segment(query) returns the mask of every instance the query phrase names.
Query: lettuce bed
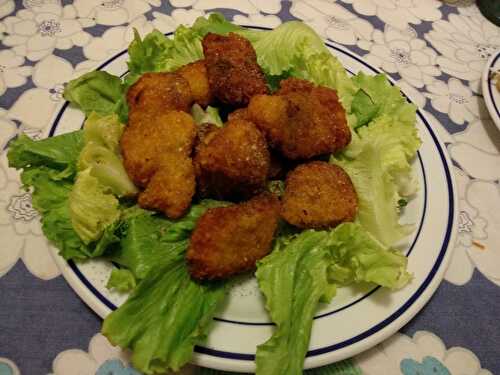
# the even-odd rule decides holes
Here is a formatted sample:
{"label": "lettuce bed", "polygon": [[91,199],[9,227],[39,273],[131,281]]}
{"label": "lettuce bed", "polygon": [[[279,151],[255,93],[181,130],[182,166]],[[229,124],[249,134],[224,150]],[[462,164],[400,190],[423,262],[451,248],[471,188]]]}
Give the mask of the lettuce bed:
{"label": "lettuce bed", "polygon": [[[347,113],[353,136],[351,144],[341,152],[330,157],[330,162],[342,166],[352,179],[359,197],[359,211],[356,222],[343,224],[330,231],[298,231],[283,225],[276,239],[272,253],[258,263],[256,274],[260,288],[266,299],[266,307],[276,328],[271,338],[256,349],[257,374],[301,374],[304,358],[308,348],[313,316],[318,302],[327,302],[334,296],[336,287],[358,282],[369,282],[393,289],[403,287],[412,278],[406,270],[406,257],[390,247],[410,233],[412,227],[399,225],[400,210],[418,187],[410,167],[420,143],[415,125],[415,107],[405,101],[396,87],[391,86],[384,75],[370,76],[360,73],[351,78],[336,58],[332,56],[316,33],[300,21],[287,22],[272,31],[255,31],[231,24],[217,13],[207,18],[199,18],[191,28],[180,26],[171,39],[156,30],[142,38],[137,34],[129,47],[129,73],[123,80],[103,71],[90,72],[67,84],[64,97],[88,116],[83,130],[37,141],[22,135],[11,143],[8,154],[10,166],[23,170],[21,177],[25,187],[32,190],[34,207],[41,213],[44,234],[58,247],[63,258],[78,260],[101,257],[114,261],[122,267],[113,271],[107,286],[122,291],[132,291],[128,300],[104,320],[102,331],[112,343],[131,349],[133,365],[145,374],[159,373],[167,369],[176,370],[190,360],[195,345],[202,342],[208,333],[215,310],[224,298],[227,287],[225,282],[199,284],[190,278],[184,259],[190,236],[198,218],[209,208],[229,204],[210,200],[194,202],[187,215],[179,220],[173,221],[155,213],[138,208],[132,198],[137,191],[128,178],[121,162],[119,140],[127,119],[126,90],[145,72],[172,71],[187,63],[203,58],[201,40],[208,32],[221,33],[235,32],[251,40],[271,89],[275,89],[281,79],[291,76],[302,78],[335,89]],[[198,123],[209,121],[222,125],[216,109],[210,107],[205,111],[195,106],[191,112]]]}

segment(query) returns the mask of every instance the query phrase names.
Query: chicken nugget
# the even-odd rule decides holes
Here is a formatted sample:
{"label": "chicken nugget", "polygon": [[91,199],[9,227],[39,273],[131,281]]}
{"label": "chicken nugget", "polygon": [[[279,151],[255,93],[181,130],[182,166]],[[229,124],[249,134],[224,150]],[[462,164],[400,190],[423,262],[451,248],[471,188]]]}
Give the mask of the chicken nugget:
{"label": "chicken nugget", "polygon": [[177,70],[177,73],[186,79],[189,84],[193,97],[195,102],[204,107],[206,107],[212,100],[212,95],[210,90],[206,67],[204,60],[199,60],[192,63],[185,65]]}
{"label": "chicken nugget", "polygon": [[[178,110],[188,112],[194,99],[190,86],[187,80],[179,74],[173,73],[144,73],[139,80],[130,87],[127,93],[127,101],[129,108],[129,112],[132,113],[136,111],[156,113],[161,113],[170,110]],[[129,124],[134,122],[129,119]]]}
{"label": "chicken nugget", "polygon": [[292,93],[308,93],[318,102],[329,109],[334,120],[336,131],[336,149],[342,149],[350,143],[351,137],[351,133],[347,121],[344,108],[340,102],[335,90],[322,86],[317,86],[306,80],[290,77],[280,82],[280,89],[275,93],[278,95],[285,95]]}
{"label": "chicken nugget", "polygon": [[229,113],[228,117],[228,121],[237,120],[244,120],[251,121],[249,115],[247,108],[241,108]]}
{"label": "chicken nugget", "polygon": [[272,241],[278,225],[280,207],[280,203],[274,194],[264,193],[246,202],[227,207],[210,209],[199,219],[193,232],[187,254],[188,267],[192,277],[201,280],[223,279],[247,271],[254,269],[257,261],[267,255],[271,250]]}
{"label": "chicken nugget", "polygon": [[347,173],[338,166],[319,161],[300,165],[287,175],[284,194],[282,198],[282,208],[281,215],[287,222],[300,228],[312,228],[316,229],[331,228],[343,222],[354,220],[357,211],[358,203],[356,191]]}
{"label": "chicken nugget", "polygon": [[159,158],[162,154],[175,152],[188,157],[191,154],[196,136],[197,129],[193,119],[189,114],[179,111],[170,111],[156,116],[147,116],[141,117],[139,111],[131,115],[136,117],[135,126],[127,126],[124,131],[120,142],[124,165],[129,176],[136,185],[140,187],[145,187],[153,174],[161,164]]}
{"label": "chicken nugget", "polygon": [[226,36],[211,33],[207,33],[202,42],[210,89],[215,97],[222,103],[238,107],[242,107],[247,105],[251,97],[257,94],[267,94],[268,90],[263,72],[257,62],[256,54],[250,42],[244,38],[234,33],[230,33]]}
{"label": "chicken nugget", "polygon": [[149,209],[163,212],[168,217],[172,219],[176,219],[184,215],[191,203],[192,198],[195,192],[195,176],[194,169],[191,158],[187,157],[180,153],[166,153],[161,156],[160,165],[150,180],[145,190],[140,193],[138,200],[139,206],[145,209]]}
{"label": "chicken nugget", "polygon": [[312,91],[315,86],[312,82],[302,79],[291,77],[280,81],[280,88],[274,93],[277,95],[285,95],[294,92],[304,93],[308,93]]}
{"label": "chicken nugget", "polygon": [[253,123],[242,120],[229,121],[226,126],[212,134],[208,142],[203,142],[197,147],[194,160],[199,191],[201,196],[209,196],[221,199],[236,199],[249,197],[264,189],[270,166],[270,157],[266,142],[263,136]]}
{"label": "chicken nugget", "polygon": [[259,95],[252,98],[248,107],[249,118],[262,130],[271,146],[279,151],[287,158],[296,160],[309,159],[321,155],[335,152],[346,146],[350,141],[351,134],[346,120],[345,113],[334,90],[322,87],[317,87],[307,81],[295,79],[286,79],[279,91],[282,95]]}

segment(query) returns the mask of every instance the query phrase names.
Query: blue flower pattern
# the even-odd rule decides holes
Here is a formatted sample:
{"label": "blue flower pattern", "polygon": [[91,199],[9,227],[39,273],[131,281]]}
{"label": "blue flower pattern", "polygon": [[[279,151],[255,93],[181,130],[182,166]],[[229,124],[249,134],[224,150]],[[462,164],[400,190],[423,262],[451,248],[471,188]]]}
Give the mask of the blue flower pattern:
{"label": "blue flower pattern", "polygon": [[[123,363],[118,359],[114,359],[112,360],[108,360],[101,365],[97,371],[95,375],[142,375],[138,372],[130,366],[125,367]],[[0,370],[0,375],[4,375],[1,372],[1,367]]]}
{"label": "blue flower pattern", "polygon": [[439,360],[431,356],[427,356],[423,358],[422,364],[416,361],[408,358],[401,361],[400,366],[403,375],[451,375],[450,371]]}

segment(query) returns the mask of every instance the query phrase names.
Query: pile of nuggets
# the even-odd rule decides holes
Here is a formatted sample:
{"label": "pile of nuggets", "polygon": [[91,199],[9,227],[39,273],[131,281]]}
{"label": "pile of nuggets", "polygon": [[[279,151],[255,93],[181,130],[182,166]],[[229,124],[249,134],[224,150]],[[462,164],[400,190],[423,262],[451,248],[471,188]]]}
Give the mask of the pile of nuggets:
{"label": "pile of nuggets", "polygon": [[[191,276],[199,280],[221,279],[253,269],[257,261],[269,253],[280,219],[299,228],[321,229],[334,227],[342,222],[354,220],[357,209],[357,195],[349,177],[341,168],[319,160],[323,156],[339,151],[350,142],[351,136],[344,111],[334,90],[315,85],[305,80],[290,78],[281,81],[279,90],[271,94],[253,48],[247,40],[235,34],[226,35],[208,34],[203,40],[204,59],[184,66],[172,73],[146,73],[128,90],[129,121],[121,140],[121,147],[125,168],[131,179],[141,190],[137,200],[141,207],[162,212],[169,218],[176,219],[184,215],[194,198],[212,198],[236,202],[230,206],[210,209],[200,218],[192,234],[187,259]],[[212,124],[196,125],[189,112],[195,102],[203,107],[212,104],[232,109],[225,126],[220,128]],[[285,190],[281,198],[265,190],[269,180],[286,178]]]}

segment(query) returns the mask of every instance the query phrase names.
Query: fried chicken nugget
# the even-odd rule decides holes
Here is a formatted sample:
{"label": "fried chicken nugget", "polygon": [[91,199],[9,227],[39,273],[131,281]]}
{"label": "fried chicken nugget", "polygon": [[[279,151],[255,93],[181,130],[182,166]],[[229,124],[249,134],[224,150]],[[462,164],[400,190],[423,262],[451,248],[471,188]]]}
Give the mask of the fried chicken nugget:
{"label": "fried chicken nugget", "polygon": [[282,95],[259,95],[252,97],[248,109],[248,116],[259,128],[265,134],[268,141],[272,147],[278,150],[287,158],[296,160],[309,159],[313,157],[338,151],[347,145],[350,141],[351,134],[346,119],[344,110],[339,101],[335,91],[327,88],[313,86],[310,82],[294,79],[288,79],[289,84],[285,82],[280,91]]}
{"label": "fried chicken nugget", "polygon": [[354,220],[357,211],[358,203],[356,191],[347,173],[338,166],[319,161],[316,161],[300,165],[286,176],[285,192],[282,198],[282,208],[281,215],[287,222],[300,228],[312,228],[316,229],[331,228],[343,222]]}
{"label": "fried chicken nugget", "polygon": [[278,225],[280,206],[280,202],[273,194],[264,193],[246,202],[227,207],[210,209],[199,219],[191,237],[190,245],[187,252],[187,260],[190,273],[193,278],[202,280],[221,279],[253,269],[257,261],[265,256],[270,252],[273,238]]}
{"label": "fried chicken nugget", "polygon": [[164,154],[176,152],[186,157],[190,155],[195,141],[197,129],[193,119],[189,114],[179,111],[169,111],[169,112],[155,116],[142,115],[141,112],[135,112],[130,115],[135,125],[126,127],[121,138],[121,151],[125,168],[129,176],[136,186],[145,187],[153,175],[160,166],[160,156]]}
{"label": "fried chicken nugget", "polygon": [[286,95],[290,93],[309,93],[322,105],[329,108],[335,120],[336,134],[336,148],[341,149],[347,146],[351,139],[351,134],[349,126],[348,127],[344,108],[340,102],[335,90],[322,86],[315,86],[313,83],[306,80],[290,77],[280,82],[280,89],[275,93],[278,95]]}
{"label": "fried chicken nugget", "polygon": [[194,160],[199,191],[201,196],[210,196],[220,199],[235,199],[249,197],[260,191],[264,188],[270,166],[270,157],[266,142],[262,134],[253,123],[243,120],[229,121],[226,126],[210,134],[208,141],[206,139],[197,147]]}
{"label": "fried chicken nugget", "polygon": [[256,53],[251,44],[248,40],[236,34],[231,33],[227,36],[209,33],[204,38],[202,42],[210,88],[216,98],[223,103],[238,107],[242,107],[247,105],[251,97],[257,94],[267,94],[268,90],[264,76],[260,67],[257,63]]}
{"label": "fried chicken nugget", "polygon": [[192,63],[185,65],[177,70],[177,73],[186,79],[189,85],[195,102],[204,107],[206,107],[212,100],[212,95],[210,89],[208,78],[207,71],[204,60],[199,60]]}
{"label": "fried chicken nugget", "polygon": [[145,190],[141,192],[138,199],[138,203],[140,207],[163,212],[168,218],[175,219],[182,217],[190,205],[193,196],[195,192],[195,174],[192,159],[178,152],[169,153],[162,154],[159,161],[160,165],[150,180]]}
{"label": "fried chicken nugget", "polygon": [[[138,111],[143,113],[148,112],[153,113],[162,113],[168,110],[176,110],[188,112],[194,99],[188,80],[179,74],[173,73],[144,73],[139,80],[130,87],[127,93],[127,101],[129,108],[129,114]],[[129,119],[129,125],[134,123],[133,119]]]}

